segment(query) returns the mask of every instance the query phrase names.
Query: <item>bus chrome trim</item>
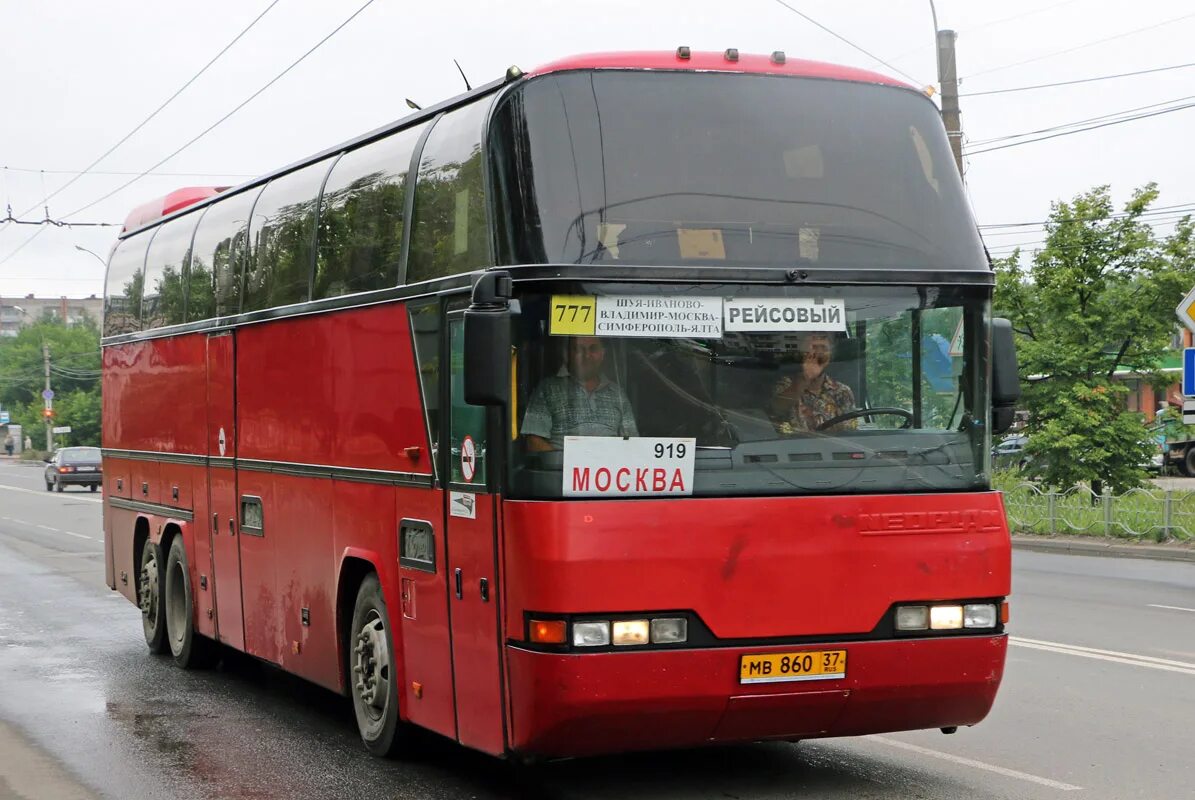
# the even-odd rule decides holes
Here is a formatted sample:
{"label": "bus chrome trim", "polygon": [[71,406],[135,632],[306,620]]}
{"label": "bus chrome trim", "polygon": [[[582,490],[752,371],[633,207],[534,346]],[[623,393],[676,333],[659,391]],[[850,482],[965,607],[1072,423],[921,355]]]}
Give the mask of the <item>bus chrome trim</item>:
{"label": "bus chrome trim", "polygon": [[208,456],[150,451],[125,450],[108,448],[102,448],[101,453],[104,458],[117,458],[129,460],[152,461],[203,466],[208,463]]}
{"label": "bus chrome trim", "polygon": [[379,484],[431,488],[434,484],[434,476],[429,473],[421,473],[268,460],[195,455],[165,452],[126,450],[105,448],[101,450],[103,457],[167,463],[177,463],[215,468],[234,468],[246,471]]}
{"label": "bus chrome trim", "polygon": [[137,511],[179,519],[189,522],[194,521],[194,513],[190,510],[142,501],[113,497],[109,497],[105,500],[113,507],[126,510]]}

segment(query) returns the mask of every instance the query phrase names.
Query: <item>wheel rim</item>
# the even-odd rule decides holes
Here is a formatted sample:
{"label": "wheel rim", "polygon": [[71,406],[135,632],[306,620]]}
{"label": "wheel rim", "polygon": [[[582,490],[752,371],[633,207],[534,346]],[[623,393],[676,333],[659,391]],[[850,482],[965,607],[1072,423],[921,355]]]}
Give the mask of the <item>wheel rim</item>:
{"label": "wheel rim", "polygon": [[172,646],[175,653],[179,652],[185,637],[186,609],[185,583],[183,572],[183,565],[180,560],[172,563],[168,562],[170,571],[167,578],[166,619],[168,633],[172,642]]}
{"label": "wheel rim", "polygon": [[376,609],[371,609],[364,624],[356,636],[354,675],[354,686],[364,711],[376,722],[384,717],[389,703],[390,657],[385,627],[380,615]]}
{"label": "wheel rim", "polygon": [[140,606],[145,624],[151,629],[155,629],[158,623],[159,605],[159,572],[156,555],[150,547],[144,559],[140,579]]}

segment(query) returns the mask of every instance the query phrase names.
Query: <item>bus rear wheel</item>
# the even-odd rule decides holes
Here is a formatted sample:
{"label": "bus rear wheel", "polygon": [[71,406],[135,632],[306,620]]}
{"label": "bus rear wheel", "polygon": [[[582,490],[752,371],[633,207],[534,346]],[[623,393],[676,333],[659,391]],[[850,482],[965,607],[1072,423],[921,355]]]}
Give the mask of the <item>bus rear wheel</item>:
{"label": "bus rear wheel", "polygon": [[164,598],[166,629],[166,638],[176,665],[186,669],[199,668],[210,664],[215,650],[215,643],[195,631],[192,587],[186,559],[185,549],[181,534],[173,537],[166,561]]}
{"label": "bus rear wheel", "polygon": [[408,737],[408,729],[399,721],[398,683],[394,660],[393,640],[388,613],[377,576],[371,573],[363,580],[358,592],[353,613],[347,650],[350,689],[359,730],[367,750],[375,756],[386,757],[395,755]]}
{"label": "bus rear wheel", "polygon": [[163,613],[162,592],[165,583],[164,576],[164,568],[160,547],[151,540],[147,538],[142,547],[141,564],[137,585],[138,603],[142,612],[143,632],[148,648],[152,654],[161,654],[167,651],[165,614]]}

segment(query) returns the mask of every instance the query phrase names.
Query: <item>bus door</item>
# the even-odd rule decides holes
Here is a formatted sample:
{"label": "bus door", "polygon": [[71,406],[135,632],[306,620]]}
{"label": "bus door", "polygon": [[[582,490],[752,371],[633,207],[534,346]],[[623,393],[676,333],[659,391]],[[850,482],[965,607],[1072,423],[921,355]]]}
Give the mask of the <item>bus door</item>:
{"label": "bus door", "polygon": [[197,530],[207,530],[210,536],[216,619],[217,640],[240,650],[244,650],[244,631],[242,607],[240,558],[237,538],[237,489],[235,465],[235,345],[233,332],[224,332],[207,337],[207,455],[208,517]]}
{"label": "bus door", "polygon": [[468,405],[463,400],[464,337],[462,312],[448,314],[448,363],[449,400],[446,418],[445,509],[450,621],[458,736],[460,743],[495,755],[505,751],[501,658],[497,542],[497,498],[486,489],[489,472],[499,466],[487,462],[487,442],[498,443],[499,430],[487,430],[488,408]]}

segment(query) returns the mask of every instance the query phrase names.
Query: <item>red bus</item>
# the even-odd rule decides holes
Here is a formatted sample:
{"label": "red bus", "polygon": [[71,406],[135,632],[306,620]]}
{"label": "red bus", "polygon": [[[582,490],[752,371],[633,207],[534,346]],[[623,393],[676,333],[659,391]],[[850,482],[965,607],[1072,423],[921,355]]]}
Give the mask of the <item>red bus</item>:
{"label": "red bus", "polygon": [[972,725],[988,714],[1003,674],[1011,548],[1000,495],[990,489],[990,432],[1008,427],[1017,390],[1010,328],[990,316],[993,278],[935,107],[924,94],[878,74],[810,61],[680,49],[576,57],[497,81],[235,188],[184,190],[135,211],[109,259],[103,339],[104,519],[108,585],[140,606],[147,645],[187,668],[210,662],[221,644],[350,697],[368,750],[388,755],[420,727],[497,756],[552,757],[766,739],[785,740]]}

